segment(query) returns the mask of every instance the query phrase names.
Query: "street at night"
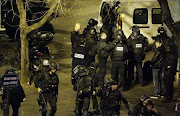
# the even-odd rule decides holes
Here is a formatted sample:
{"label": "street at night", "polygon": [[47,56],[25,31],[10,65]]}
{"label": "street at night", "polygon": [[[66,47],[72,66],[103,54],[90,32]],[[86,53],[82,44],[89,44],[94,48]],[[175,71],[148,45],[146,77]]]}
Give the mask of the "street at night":
{"label": "street at night", "polygon": [[[86,28],[89,19],[94,18],[98,18],[99,11],[102,0],[78,0],[77,4],[64,15],[57,18],[52,21],[54,28],[55,32],[54,39],[47,45],[49,48],[51,57],[50,60],[52,62],[56,62],[59,64],[60,70],[57,71],[57,75],[59,76],[59,90],[57,102],[57,110],[55,116],[75,116],[74,111],[75,107],[76,95],[76,91],[73,90],[73,86],[71,82],[72,64],[71,37],[71,33],[74,29],[75,23],[80,23],[82,29]],[[42,108],[38,105],[37,98],[39,97],[38,90],[33,83],[30,85],[22,83],[21,84],[24,90],[26,97],[26,101],[22,102],[19,110],[19,116],[41,116],[41,111],[38,111]],[[159,113],[163,116],[177,116],[175,110],[176,105],[178,96],[178,73],[176,73],[174,84],[174,96],[173,100],[169,103],[162,103],[163,97],[156,99],[151,98],[154,102],[154,106]],[[150,96],[154,94],[154,85],[153,80],[145,86],[140,86],[140,84],[133,85],[133,87],[129,90],[124,92],[125,95],[132,108],[137,104],[139,99],[141,95],[146,94]],[[1,41],[0,46],[1,47],[0,52],[5,55],[5,59],[1,65],[0,69],[2,68],[0,75],[3,75],[2,72],[3,69],[7,68],[6,64],[12,64],[6,62],[18,54],[15,51],[19,43],[15,41],[7,41],[3,38]],[[110,57],[108,57],[107,64],[107,69],[106,67],[107,73],[105,79],[111,78],[111,74],[112,62]],[[120,112],[120,116],[128,116],[128,111],[126,107],[122,101]],[[154,55],[154,51],[150,50],[145,53],[146,55],[145,59],[143,62],[147,61],[151,61]],[[92,105],[92,101],[91,99],[89,111],[93,110]],[[48,114],[50,111],[50,107],[48,104],[47,110]],[[0,110],[0,116],[3,116],[3,110]],[[172,5],[176,2],[179,0],[172,0]],[[10,116],[12,113],[12,109],[10,106]],[[132,32],[130,28],[128,34]],[[101,98],[97,97],[99,102]],[[18,70],[18,74],[20,74],[20,70]],[[2,97],[0,95],[0,103]],[[149,35],[149,32],[144,32]],[[92,115],[95,116],[102,116],[100,115]],[[155,35],[159,33],[156,31]],[[134,26],[130,24],[126,25]],[[140,28],[142,30],[145,28]],[[151,38],[150,42],[153,40]],[[111,116],[116,116],[115,114]],[[155,30],[157,30],[158,25],[157,27]],[[131,1],[137,1],[133,0]],[[110,116],[112,115],[107,115]]]}

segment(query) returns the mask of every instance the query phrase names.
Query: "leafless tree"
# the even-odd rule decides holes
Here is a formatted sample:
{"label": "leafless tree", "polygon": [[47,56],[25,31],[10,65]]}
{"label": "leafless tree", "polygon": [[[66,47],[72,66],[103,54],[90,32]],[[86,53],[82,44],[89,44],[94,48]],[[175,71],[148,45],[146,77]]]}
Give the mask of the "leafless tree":
{"label": "leafless tree", "polygon": [[20,20],[19,25],[20,31],[21,49],[21,76],[20,74],[21,80],[24,84],[25,83],[27,82],[29,75],[29,49],[28,44],[29,42],[27,37],[28,33],[34,30],[39,28],[44,24],[46,23],[48,19],[52,16],[53,13],[58,14],[58,16],[60,16],[64,15],[76,4],[78,0],[45,0],[43,1],[47,3],[45,4],[48,4],[50,9],[46,12],[44,13],[43,17],[40,21],[29,26],[27,22],[26,16],[27,14],[26,10],[28,6],[25,4],[24,6],[24,2],[28,3],[28,2],[32,1],[36,2],[41,1],[43,0],[16,0],[16,4],[18,9]]}

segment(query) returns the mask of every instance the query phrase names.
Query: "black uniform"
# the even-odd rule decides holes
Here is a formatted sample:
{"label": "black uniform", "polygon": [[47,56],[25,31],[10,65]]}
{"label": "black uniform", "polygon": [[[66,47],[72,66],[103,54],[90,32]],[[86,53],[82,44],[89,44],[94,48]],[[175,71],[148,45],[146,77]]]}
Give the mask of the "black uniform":
{"label": "black uniform", "polygon": [[73,69],[78,65],[82,65],[89,66],[89,54],[88,50],[85,46],[81,45],[77,47],[72,55],[72,69]]}
{"label": "black uniform", "polygon": [[130,37],[128,39],[128,43],[129,47],[131,50],[131,52],[133,55],[131,59],[131,62],[129,62],[129,65],[131,65],[129,71],[128,70],[129,74],[128,74],[133,80],[134,70],[134,66],[136,66],[137,72],[138,77],[139,81],[140,84],[143,85],[143,79],[142,64],[142,60],[144,60],[145,56],[145,52],[147,48],[148,42],[146,41],[146,37],[144,37],[144,36],[140,34],[141,35],[136,36],[130,35]]}
{"label": "black uniform", "polygon": [[[98,39],[97,34],[95,28],[91,28],[90,30],[89,28],[89,32],[87,32],[85,39],[86,39],[86,43],[85,47],[86,47],[88,51],[91,51],[93,47],[95,47],[97,43]],[[89,58],[90,62],[95,62],[95,56],[94,55],[90,55]]]}
{"label": "black uniform", "polygon": [[76,107],[74,111],[76,115],[77,116],[87,116],[90,103],[90,97],[92,90],[92,80],[90,76],[88,76],[88,71],[87,73],[84,69],[84,71],[80,72],[78,77],[76,78],[77,90],[76,105]]}
{"label": "black uniform", "polygon": [[[3,89],[3,93],[2,97],[3,103],[2,108],[4,112],[3,116],[9,116],[9,107],[11,104],[13,111],[13,112],[12,116],[18,116],[18,112],[20,107],[21,101],[22,103],[25,98],[25,94],[23,89],[19,81],[18,82],[18,86],[16,87],[5,88]],[[0,82],[0,87],[2,86],[3,82]],[[7,95],[8,94],[9,91],[9,99]],[[2,79],[3,81],[3,78]]]}
{"label": "black uniform", "polygon": [[90,53],[95,55],[96,53],[98,58],[99,69],[98,76],[100,86],[101,85],[103,84],[104,78],[106,74],[106,67],[108,55],[108,53],[105,49],[105,47],[107,47],[106,39],[100,39],[97,44],[92,50]]}
{"label": "black uniform", "polygon": [[[96,87],[98,86],[98,76],[95,68],[94,67],[89,67],[91,68],[88,68],[90,78],[91,76],[92,82],[92,92],[95,91],[96,91]],[[98,103],[96,95],[93,95],[92,93],[91,97],[92,97],[93,104],[93,108],[96,112],[97,111],[99,110],[98,105]]]}
{"label": "black uniform", "polygon": [[74,52],[76,48],[76,47],[80,46],[80,42],[83,38],[83,36],[81,33],[80,35],[78,31],[74,31],[72,32],[71,33],[71,39],[72,49],[72,53],[74,53]]}
{"label": "black uniform", "polygon": [[121,101],[123,101],[123,102],[126,106],[129,111],[131,109],[129,103],[126,99],[126,98],[123,93],[120,89],[117,89],[113,91],[111,88],[112,87],[107,87],[109,86],[105,87],[104,87],[97,92],[97,96],[101,97],[100,107],[102,112],[102,116],[119,116],[120,114]]}
{"label": "black uniform", "polygon": [[100,13],[101,18],[102,16],[102,21],[103,25],[101,29],[101,32],[106,32],[107,34],[107,39],[108,43],[110,41],[112,41],[112,36],[113,32],[112,31],[112,27],[115,27],[117,22],[117,17],[118,15],[116,11],[116,7],[121,3],[119,1],[115,3],[113,1],[111,2],[103,2],[102,5]]}
{"label": "black uniform", "polygon": [[172,52],[174,51],[168,51],[170,52],[166,52],[165,55],[164,59],[163,60],[163,76],[165,88],[165,99],[167,102],[171,102],[169,101],[173,100],[173,94],[174,90],[173,92],[174,89],[173,84],[175,77],[177,69],[176,70],[177,66],[177,57],[176,53]]}
{"label": "black uniform", "polygon": [[112,42],[112,43],[108,45],[108,49],[111,50],[111,54],[112,66],[111,76],[112,80],[116,81],[118,84],[119,85],[123,86],[125,85],[124,78],[125,72],[124,68],[125,70],[124,62],[128,57],[128,50],[127,45],[123,44],[122,41],[123,40],[119,40],[116,42]]}
{"label": "black uniform", "polygon": [[56,112],[57,108],[56,102],[57,102],[58,93],[58,89],[59,79],[57,74],[55,73],[50,74],[50,72],[42,72],[36,79],[35,77],[34,83],[36,88],[38,88],[42,89],[42,91],[39,95],[39,105],[43,106],[42,107],[42,116],[46,116],[47,110],[49,110],[45,107],[47,107],[47,102],[49,102],[51,109],[50,116],[54,116]]}

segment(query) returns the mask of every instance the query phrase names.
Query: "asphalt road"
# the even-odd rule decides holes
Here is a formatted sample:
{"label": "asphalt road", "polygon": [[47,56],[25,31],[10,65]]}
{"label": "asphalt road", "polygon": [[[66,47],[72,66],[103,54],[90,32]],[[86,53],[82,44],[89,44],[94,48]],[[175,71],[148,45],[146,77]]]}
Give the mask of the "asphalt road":
{"label": "asphalt road", "polygon": [[[90,18],[97,18],[99,8],[101,0],[80,0],[79,4],[73,8],[70,13],[63,17],[61,17],[53,21],[54,26],[56,31],[55,37],[52,43],[49,45],[51,52],[55,57],[54,61],[57,61],[60,65],[62,70],[58,72],[60,79],[59,92],[57,106],[58,110],[57,111],[56,116],[74,116],[73,109],[74,111],[75,105],[75,93],[72,89],[71,80],[71,56],[70,58],[71,53],[70,32],[74,29],[74,24],[78,22],[82,24],[82,28],[86,27],[87,23]],[[24,86],[24,88],[26,95],[27,100],[23,103],[22,102],[21,107],[19,113],[20,116],[39,116],[41,115],[39,111],[38,111],[40,108],[37,103],[36,98],[38,98],[38,95],[37,90],[33,85],[31,86]],[[141,87],[137,85],[129,91],[124,93],[133,107],[136,104],[138,99],[141,95],[145,93],[149,95],[153,94],[153,83],[151,83],[151,84],[145,87]],[[158,99],[153,101],[155,101],[155,108],[164,116],[175,116],[174,107],[175,109],[175,102],[166,104],[164,104],[159,102],[163,99]],[[127,116],[127,111],[126,106],[122,104],[121,112],[121,116]],[[111,65],[109,60],[108,65],[106,78],[110,78],[110,69]],[[146,59],[151,59],[152,55],[151,51],[147,56]],[[2,116],[2,112],[0,109],[0,116]]]}

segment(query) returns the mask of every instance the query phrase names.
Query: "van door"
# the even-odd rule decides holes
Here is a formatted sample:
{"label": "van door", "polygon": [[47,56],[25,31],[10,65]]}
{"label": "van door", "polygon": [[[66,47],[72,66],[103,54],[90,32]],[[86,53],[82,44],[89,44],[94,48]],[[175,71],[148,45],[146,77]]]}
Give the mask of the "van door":
{"label": "van door", "polygon": [[161,8],[152,7],[151,10],[151,14],[150,12],[151,16],[150,15],[151,19],[151,22],[150,20],[151,24],[150,29],[151,33],[151,37],[155,36],[159,33],[157,31],[158,27],[162,26],[162,21],[161,12]]}

